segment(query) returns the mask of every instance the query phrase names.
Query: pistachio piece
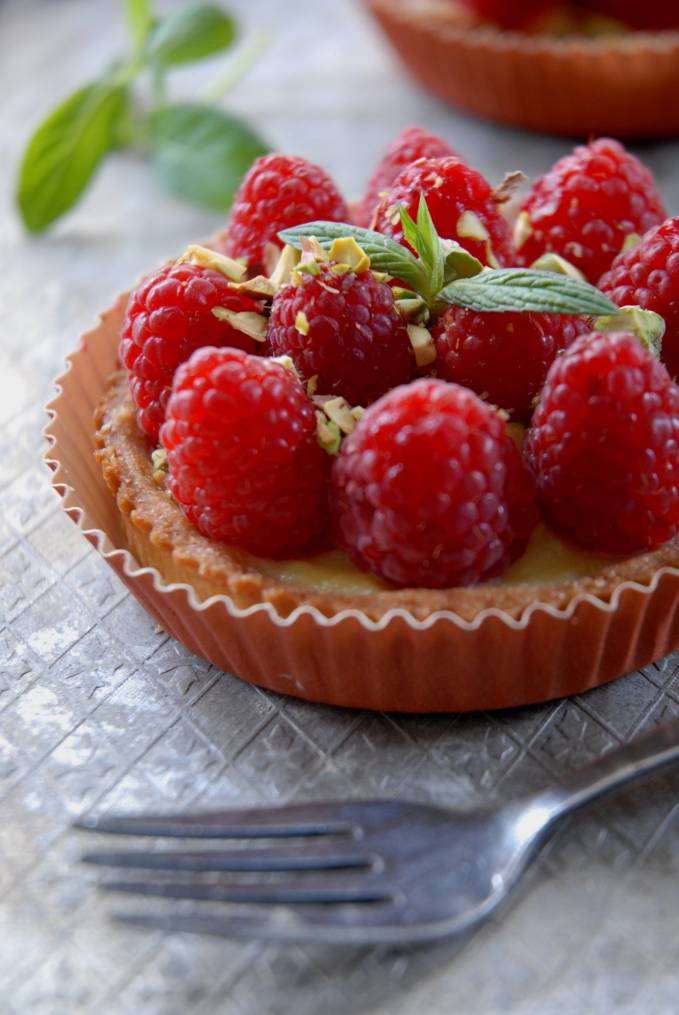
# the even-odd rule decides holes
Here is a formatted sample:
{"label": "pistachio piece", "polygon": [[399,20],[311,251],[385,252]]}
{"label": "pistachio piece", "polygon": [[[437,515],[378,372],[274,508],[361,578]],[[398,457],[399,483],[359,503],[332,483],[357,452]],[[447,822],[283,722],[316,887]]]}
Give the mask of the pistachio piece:
{"label": "pistachio piece", "polygon": [[259,299],[271,299],[275,294],[277,290],[271,279],[263,275],[259,275],[251,279],[237,283],[231,283],[231,288],[237,291]]}
{"label": "pistachio piece", "polygon": [[528,212],[522,211],[518,216],[515,224],[513,236],[514,243],[517,249],[521,248],[533,233],[533,227]]}
{"label": "pistachio piece", "polygon": [[153,451],[151,455],[152,469],[152,475],[153,481],[160,486],[165,486],[167,476],[169,469],[169,465],[167,455],[165,448],[159,447]]}
{"label": "pistachio piece", "polygon": [[546,271],[565,275],[574,279],[582,281],[586,281],[584,274],[573,264],[559,255],[553,252],[547,252],[539,257],[531,266],[532,269]]}
{"label": "pistachio piece", "polygon": [[190,263],[218,271],[233,282],[239,282],[247,272],[244,264],[209,248],[195,244],[188,246],[176,263]]}
{"label": "pistachio piece", "polygon": [[626,236],[621,249],[622,252],[626,252],[636,247],[640,243],[642,238],[639,234],[635,233],[631,233]]}
{"label": "pistachio piece", "polygon": [[269,276],[270,280],[276,291],[289,280],[291,273],[300,260],[300,254],[294,247],[286,244],[279,253],[275,266]]}
{"label": "pistachio piece", "polygon": [[516,191],[528,178],[522,171],[513,171],[505,174],[504,178],[500,184],[492,191],[491,196],[492,200],[497,204],[503,204],[509,201],[513,196]]}
{"label": "pistachio piece", "polygon": [[342,397],[333,397],[322,402],[322,410],[326,416],[331,422],[335,423],[342,433],[348,435],[353,431],[356,422],[356,418],[353,414],[352,408],[346,400]]}
{"label": "pistachio piece", "polygon": [[436,346],[431,332],[426,328],[420,325],[410,324],[407,327],[408,336],[415,355],[415,359],[418,367],[423,367],[432,363],[436,358]]}
{"label": "pistachio piece", "polygon": [[300,376],[292,359],[289,355],[283,354],[276,357],[270,357],[270,361],[278,363],[285,368],[293,373],[297,378],[301,380]]}
{"label": "pistachio piece", "polygon": [[310,326],[308,319],[304,311],[298,311],[295,320],[295,327],[298,332],[304,336],[308,335]]}
{"label": "pistachio piece", "polygon": [[338,426],[329,420],[321,410],[316,410],[317,428],[317,440],[319,444],[328,454],[335,455],[339,452],[342,436]]}
{"label": "pistachio piece", "polygon": [[247,335],[257,342],[265,342],[267,326],[267,318],[263,315],[250,311],[236,312],[223,307],[213,307],[212,314],[219,320],[227,321],[231,326]]}
{"label": "pistachio piece", "polygon": [[330,248],[329,255],[330,259],[339,264],[347,264],[353,271],[358,272],[367,271],[370,267],[370,259],[352,236],[334,239]]}
{"label": "pistachio piece", "polygon": [[462,238],[469,238],[485,244],[487,264],[494,268],[501,267],[495,256],[492,248],[490,234],[485,226],[478,216],[474,212],[466,211],[459,217],[456,227],[457,235]]}
{"label": "pistachio piece", "polygon": [[662,348],[662,340],[666,326],[662,316],[652,311],[645,310],[638,306],[623,306],[618,312],[600,317],[594,323],[595,330],[609,333],[619,331],[633,334],[658,358]]}

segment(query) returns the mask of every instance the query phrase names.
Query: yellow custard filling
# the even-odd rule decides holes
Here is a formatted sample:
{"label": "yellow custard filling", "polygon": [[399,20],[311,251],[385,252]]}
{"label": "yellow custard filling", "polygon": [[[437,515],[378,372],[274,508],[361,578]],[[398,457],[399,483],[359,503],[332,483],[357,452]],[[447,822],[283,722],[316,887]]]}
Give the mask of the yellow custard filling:
{"label": "yellow custard filling", "polygon": [[[491,584],[550,584],[593,575],[610,563],[612,558],[576,549],[563,541],[543,525],[539,525],[535,530],[524,554],[507,571],[501,579],[497,579]],[[262,573],[283,583],[311,589],[318,592],[354,594],[375,592],[390,587],[371,576],[357,569],[340,550],[334,550],[311,558],[277,561],[248,556],[248,563]]]}

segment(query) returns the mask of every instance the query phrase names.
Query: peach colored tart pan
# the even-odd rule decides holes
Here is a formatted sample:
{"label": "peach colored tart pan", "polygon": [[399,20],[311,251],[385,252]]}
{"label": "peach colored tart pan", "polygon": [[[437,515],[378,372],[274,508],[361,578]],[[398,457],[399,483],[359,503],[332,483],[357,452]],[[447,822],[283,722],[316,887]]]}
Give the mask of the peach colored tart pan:
{"label": "peach colored tart pan", "polygon": [[[95,457],[94,414],[116,369],[118,336],[128,294],[122,294],[69,358],[66,372],[59,378],[46,432],[50,445],[47,457],[65,510],[143,606],[170,635],[223,670],[271,690],[329,704],[384,710],[423,712],[506,708],[581,692],[666,655],[679,645],[679,568],[679,538],[652,554],[606,568],[594,577],[553,586],[504,585],[437,593],[420,590],[381,591],[366,597],[305,593],[240,568],[231,593],[200,600],[189,583],[166,583],[154,567],[140,565],[128,548],[129,519],[118,507]],[[247,601],[238,591],[249,589]]]}
{"label": "peach colored tart pan", "polygon": [[548,133],[582,136],[606,134],[621,138],[674,137],[679,133],[679,103],[671,101],[679,88],[679,30],[656,33],[631,32],[596,37],[533,35],[470,23],[472,19],[450,0],[363,0],[413,78],[431,93],[463,110],[493,120]]}

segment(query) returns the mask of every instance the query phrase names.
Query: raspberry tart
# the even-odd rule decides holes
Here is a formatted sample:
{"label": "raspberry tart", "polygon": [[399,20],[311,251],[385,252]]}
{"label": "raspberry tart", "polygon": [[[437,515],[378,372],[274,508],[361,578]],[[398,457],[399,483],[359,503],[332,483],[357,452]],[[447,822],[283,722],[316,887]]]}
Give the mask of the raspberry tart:
{"label": "raspberry tart", "polygon": [[412,77],[440,99],[485,118],[551,134],[584,137],[605,133],[620,137],[675,137],[679,129],[679,109],[666,100],[679,86],[679,9],[673,0],[661,0],[645,5],[633,0],[499,0],[363,0]]}
{"label": "raspberry tart", "polygon": [[[234,207],[242,248],[229,232],[209,246],[194,246],[120,298],[74,355],[52,408],[51,457],[66,507],[141,602],[172,635],[225,670],[278,691],[334,704],[413,711],[506,707],[584,690],[658,657],[679,643],[679,390],[657,352],[665,325],[658,309],[618,306],[554,250],[544,250],[535,266],[501,267],[518,259],[501,208],[507,188],[494,191],[455,155],[421,156],[396,175],[372,212],[379,231],[328,218],[285,225],[276,232],[243,208],[270,164],[255,164]],[[96,456],[85,447],[90,412],[94,412]],[[288,160],[289,172],[297,180],[300,160]]]}

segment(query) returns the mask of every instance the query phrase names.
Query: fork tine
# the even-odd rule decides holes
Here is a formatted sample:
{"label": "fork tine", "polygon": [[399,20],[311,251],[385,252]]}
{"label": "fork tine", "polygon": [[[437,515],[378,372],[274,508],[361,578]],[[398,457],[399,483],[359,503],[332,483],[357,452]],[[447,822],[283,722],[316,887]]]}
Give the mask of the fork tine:
{"label": "fork tine", "polygon": [[326,878],[307,878],[302,882],[273,882],[269,884],[235,885],[228,886],[169,882],[135,881],[110,881],[102,883],[99,887],[111,892],[176,899],[189,899],[196,901],[235,903],[280,904],[330,904],[371,903],[389,901],[392,897],[387,889],[375,886],[360,887],[360,875],[358,879],[332,879],[331,885]]}
{"label": "fork tine", "polygon": [[343,851],[336,848],[302,847],[295,849],[268,850],[257,848],[240,850],[184,851],[94,851],[82,855],[82,861],[93,865],[145,869],[195,871],[268,871],[323,870],[347,868],[370,868],[375,866],[377,858],[367,853]]}
{"label": "fork tine", "polygon": [[80,818],[75,824],[77,829],[102,833],[147,836],[163,836],[183,838],[239,838],[319,836],[329,834],[357,834],[356,816],[360,805],[347,803],[327,803],[187,814],[147,815],[106,815]]}
{"label": "fork tine", "polygon": [[[114,919],[127,925],[173,932],[197,933],[227,938],[285,943],[332,943],[349,945],[424,940],[438,936],[435,930],[401,927],[388,923],[391,907],[386,907],[378,920],[368,921],[347,913],[342,907],[327,907],[322,910],[306,908],[293,909],[258,907],[256,913],[242,912],[224,917],[196,912],[176,913],[113,913]],[[366,912],[362,906],[358,912]]]}

